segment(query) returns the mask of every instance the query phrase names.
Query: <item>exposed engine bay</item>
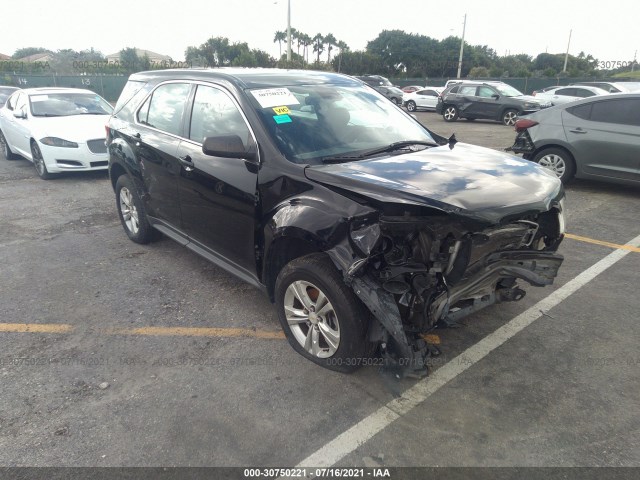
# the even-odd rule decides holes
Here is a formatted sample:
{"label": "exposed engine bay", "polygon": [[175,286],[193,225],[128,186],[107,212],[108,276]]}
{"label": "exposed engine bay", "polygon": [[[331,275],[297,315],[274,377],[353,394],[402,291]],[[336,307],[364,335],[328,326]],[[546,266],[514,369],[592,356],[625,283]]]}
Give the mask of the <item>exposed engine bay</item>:
{"label": "exposed engine bay", "polygon": [[564,220],[561,203],[545,212],[506,220],[494,226],[461,216],[454,221],[451,214],[424,215],[405,206],[387,210],[375,217],[350,218],[350,238],[327,252],[343,274],[345,280],[378,321],[372,323],[368,340],[380,344],[382,355],[391,363],[402,367],[405,375],[426,375],[425,360],[430,351],[422,336],[437,327],[454,325],[462,318],[495,303],[521,300],[527,293],[519,286],[518,279],[535,286],[551,285],[564,258],[555,252],[564,235]]}

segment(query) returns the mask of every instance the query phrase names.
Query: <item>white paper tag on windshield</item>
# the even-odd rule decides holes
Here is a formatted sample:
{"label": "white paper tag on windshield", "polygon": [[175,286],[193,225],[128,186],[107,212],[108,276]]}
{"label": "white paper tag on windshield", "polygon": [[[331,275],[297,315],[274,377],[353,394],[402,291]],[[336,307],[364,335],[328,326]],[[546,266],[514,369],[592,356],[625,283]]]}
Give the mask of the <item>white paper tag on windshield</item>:
{"label": "white paper tag on windshield", "polygon": [[269,88],[271,89],[252,90],[251,92],[256,99],[263,108],[267,108],[277,106],[294,105],[299,103],[296,97],[286,88]]}
{"label": "white paper tag on windshield", "polygon": [[34,95],[36,96],[31,96],[30,98],[32,102],[37,102],[44,101],[48,100],[48,95]]}

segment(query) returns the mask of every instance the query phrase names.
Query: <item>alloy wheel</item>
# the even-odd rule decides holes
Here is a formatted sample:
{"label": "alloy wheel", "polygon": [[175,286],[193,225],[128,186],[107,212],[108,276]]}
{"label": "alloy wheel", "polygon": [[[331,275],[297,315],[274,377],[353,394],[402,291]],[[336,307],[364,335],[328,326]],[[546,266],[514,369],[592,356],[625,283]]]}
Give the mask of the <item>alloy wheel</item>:
{"label": "alloy wheel", "polygon": [[548,154],[538,159],[538,164],[554,172],[558,178],[561,178],[564,174],[566,170],[566,164],[564,160],[561,156],[554,154]]}
{"label": "alloy wheel", "polygon": [[340,345],[340,327],[336,312],[330,301],[320,289],[310,282],[299,280],[291,283],[287,288],[284,298],[284,309],[287,322],[293,335],[300,345],[310,354],[319,358],[327,358],[333,356]]}
{"label": "alloy wheel", "polygon": [[139,223],[138,212],[135,206],[131,192],[124,186],[120,191],[120,208],[122,217],[126,226],[133,234],[137,234],[140,227]]}

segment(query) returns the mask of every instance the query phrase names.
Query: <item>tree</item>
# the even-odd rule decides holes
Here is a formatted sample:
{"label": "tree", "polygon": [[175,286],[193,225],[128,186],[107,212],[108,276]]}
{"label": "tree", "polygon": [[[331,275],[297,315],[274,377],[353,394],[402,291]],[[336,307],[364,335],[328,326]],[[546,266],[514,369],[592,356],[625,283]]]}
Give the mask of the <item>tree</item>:
{"label": "tree", "polygon": [[308,47],[312,45],[313,41],[312,37],[305,33],[301,33],[299,37],[301,39],[303,47],[303,59],[307,64],[308,62]]}
{"label": "tree", "polygon": [[320,56],[321,54],[324,50],[324,37],[321,33],[317,33],[313,38],[313,51],[317,53],[317,58],[316,62],[319,63],[320,61]]}
{"label": "tree", "polygon": [[276,41],[279,45],[280,52],[280,58],[282,55],[282,42],[287,40],[287,33],[282,31],[277,31],[275,34],[273,42],[276,43]]}
{"label": "tree", "polygon": [[126,47],[120,51],[120,62],[124,69],[131,72],[138,71],[140,70],[140,59],[137,54],[136,48]]}
{"label": "tree", "polygon": [[12,57],[14,59],[20,59],[32,55],[39,53],[53,53],[52,51],[42,47],[26,47],[24,48],[17,49],[14,53]]}
{"label": "tree", "polygon": [[329,32],[324,38],[324,42],[327,46],[328,55],[327,59],[327,63],[330,63],[331,59],[331,52],[334,46],[337,46],[337,40],[333,34]]}

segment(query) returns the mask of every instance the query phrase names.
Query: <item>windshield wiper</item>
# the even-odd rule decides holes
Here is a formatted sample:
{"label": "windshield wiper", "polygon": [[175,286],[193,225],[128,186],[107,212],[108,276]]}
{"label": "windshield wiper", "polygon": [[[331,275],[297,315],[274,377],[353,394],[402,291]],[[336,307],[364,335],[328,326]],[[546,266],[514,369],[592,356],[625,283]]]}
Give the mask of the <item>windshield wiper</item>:
{"label": "windshield wiper", "polygon": [[357,155],[329,156],[322,159],[322,163],[341,163],[346,161],[363,159],[375,155],[402,149],[414,145],[421,145],[433,147],[439,146],[437,143],[417,140],[395,142],[385,146],[363,152]]}

